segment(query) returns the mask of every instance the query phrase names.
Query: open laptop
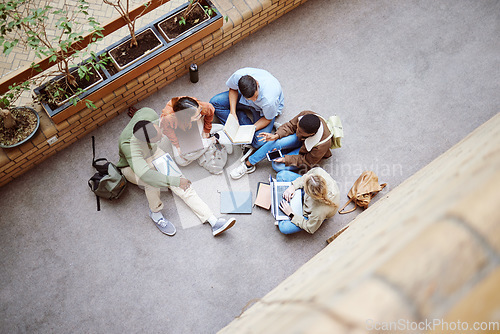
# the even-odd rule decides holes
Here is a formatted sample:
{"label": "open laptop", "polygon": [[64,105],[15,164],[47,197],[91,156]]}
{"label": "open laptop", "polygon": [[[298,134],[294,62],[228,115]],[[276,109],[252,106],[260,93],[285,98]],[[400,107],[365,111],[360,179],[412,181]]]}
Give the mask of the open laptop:
{"label": "open laptop", "polygon": [[[269,177],[271,192],[271,211],[273,215],[277,221],[282,220],[287,220],[290,218],[279,208],[279,204],[283,199],[283,194],[287,188],[291,185],[291,182],[279,182],[275,180],[271,176]],[[302,216],[303,209],[302,198],[302,189],[297,189],[289,204],[291,207],[294,214]]]}
{"label": "open laptop", "polygon": [[[209,146],[206,142],[202,137],[203,125],[200,119],[196,123],[191,126],[191,128],[184,131],[179,128],[175,129],[175,134],[177,138],[182,154],[185,154],[196,151],[203,148]],[[174,150],[174,154],[178,155],[177,150]]]}

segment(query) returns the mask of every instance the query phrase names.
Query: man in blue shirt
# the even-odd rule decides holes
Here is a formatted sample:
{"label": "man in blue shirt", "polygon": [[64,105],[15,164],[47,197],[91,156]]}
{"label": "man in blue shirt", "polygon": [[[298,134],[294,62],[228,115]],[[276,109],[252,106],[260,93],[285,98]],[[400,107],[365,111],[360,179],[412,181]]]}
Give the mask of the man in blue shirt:
{"label": "man in blue shirt", "polygon": [[[257,148],[263,145],[264,141],[259,141],[258,135],[262,132],[270,133],[273,128],[275,117],[281,113],[284,105],[284,98],[281,86],[278,80],[267,71],[265,70],[253,68],[242,68],[233,73],[226,83],[229,90],[213,97],[209,102],[215,107],[215,114],[224,125],[230,113],[238,120],[240,125],[246,125],[255,124],[256,130],[252,143],[253,148]],[[247,114],[247,112],[252,114],[252,120]]]}

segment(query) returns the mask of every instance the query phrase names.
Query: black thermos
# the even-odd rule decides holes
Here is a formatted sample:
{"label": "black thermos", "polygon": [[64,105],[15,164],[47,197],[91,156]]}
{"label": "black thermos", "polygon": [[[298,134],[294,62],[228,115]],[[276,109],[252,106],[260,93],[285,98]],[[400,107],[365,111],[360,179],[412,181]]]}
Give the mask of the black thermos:
{"label": "black thermos", "polygon": [[194,83],[198,82],[199,78],[198,72],[198,68],[196,64],[191,64],[189,68],[189,72],[190,80],[193,84]]}

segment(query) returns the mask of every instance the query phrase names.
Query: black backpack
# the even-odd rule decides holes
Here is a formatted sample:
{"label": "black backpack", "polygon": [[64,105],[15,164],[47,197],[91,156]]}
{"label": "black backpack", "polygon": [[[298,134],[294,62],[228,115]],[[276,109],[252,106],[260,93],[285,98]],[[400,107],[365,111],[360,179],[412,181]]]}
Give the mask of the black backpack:
{"label": "black backpack", "polygon": [[89,179],[88,184],[92,192],[96,195],[97,207],[97,211],[100,211],[100,197],[112,200],[119,198],[125,189],[127,184],[126,178],[116,166],[105,158],[95,159],[95,139],[92,135],[92,141],[93,157],[92,166],[98,171]]}

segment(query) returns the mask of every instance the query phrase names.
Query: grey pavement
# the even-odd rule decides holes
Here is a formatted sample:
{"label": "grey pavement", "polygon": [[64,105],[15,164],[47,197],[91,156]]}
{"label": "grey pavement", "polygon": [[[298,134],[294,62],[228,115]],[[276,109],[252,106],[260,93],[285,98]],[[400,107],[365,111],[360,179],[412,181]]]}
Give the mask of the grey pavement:
{"label": "grey pavement", "polygon": [[[313,236],[304,232],[290,236],[281,235],[267,211],[255,207],[251,215],[237,215],[236,226],[214,239],[208,225],[201,225],[194,215],[169,192],[163,193],[164,213],[178,227],[175,237],[163,236],[150,220],[143,191],[132,185],[117,202],[102,201],[102,212],[96,212],[95,199],[86,184],[93,171],[91,164],[91,140],[90,135],[0,189],[0,333],[215,333],[237,317],[246,305],[263,296],[326,246],[325,240],[356,217],[361,211],[331,218]],[[170,98],[179,95],[192,95],[206,101],[225,89],[225,81],[237,68],[249,66],[267,69],[281,81],[285,96],[285,110],[277,121],[284,122],[306,108],[326,115],[339,114],[345,129],[344,146],[322,165],[339,182],[343,202],[351,185],[364,169],[374,170],[388,187],[374,199],[380,198],[456,143],[499,111],[500,25],[500,1],[345,1],[311,0],[200,67],[200,82],[192,85],[186,75],[136,106],[150,106],[159,112]],[[273,172],[269,163],[261,162],[256,172],[236,181],[230,180],[228,173],[241,153],[237,148],[228,161],[226,174],[213,176],[194,163],[183,170],[199,194],[217,214],[219,206],[219,191],[251,189],[255,194],[257,182],[266,180]],[[117,139],[130,118],[124,113],[90,134],[96,136],[98,155],[117,161]]]}

